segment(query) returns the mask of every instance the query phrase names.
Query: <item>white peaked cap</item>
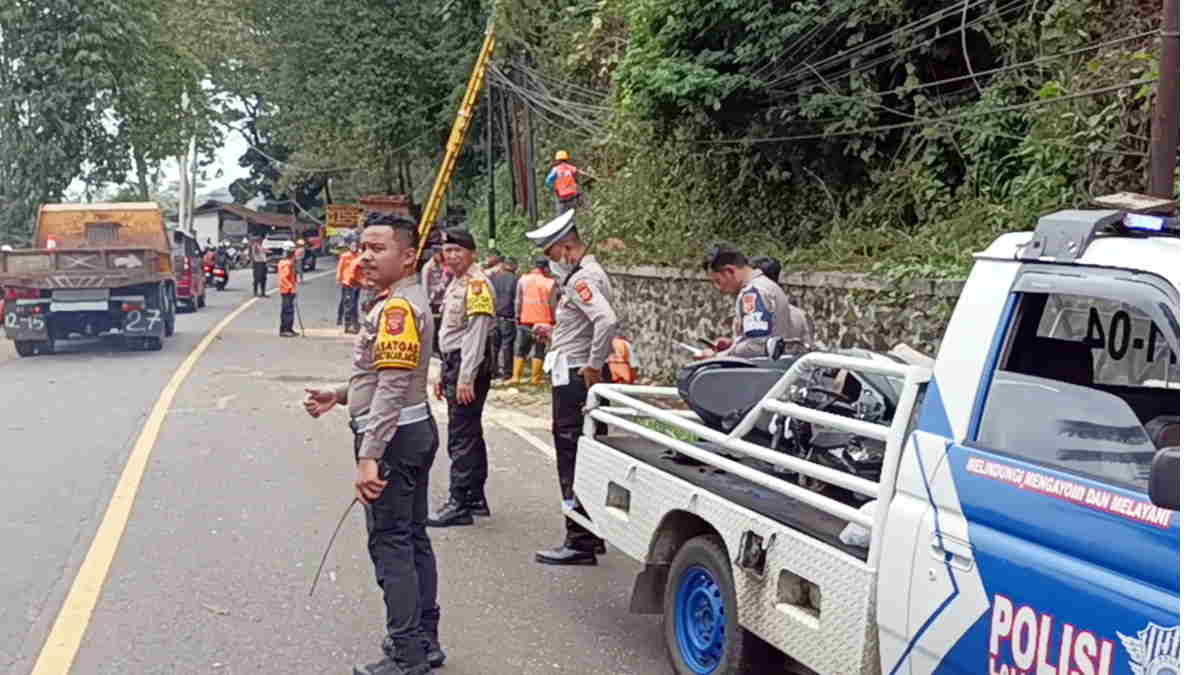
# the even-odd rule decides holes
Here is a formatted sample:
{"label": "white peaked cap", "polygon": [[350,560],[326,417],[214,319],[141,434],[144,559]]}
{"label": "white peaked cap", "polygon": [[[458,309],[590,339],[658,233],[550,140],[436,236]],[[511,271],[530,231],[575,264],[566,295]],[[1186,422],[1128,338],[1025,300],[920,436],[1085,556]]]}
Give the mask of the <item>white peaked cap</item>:
{"label": "white peaked cap", "polygon": [[557,242],[574,229],[574,209],[571,209],[534,230],[527,232],[526,237],[543,250],[548,248]]}

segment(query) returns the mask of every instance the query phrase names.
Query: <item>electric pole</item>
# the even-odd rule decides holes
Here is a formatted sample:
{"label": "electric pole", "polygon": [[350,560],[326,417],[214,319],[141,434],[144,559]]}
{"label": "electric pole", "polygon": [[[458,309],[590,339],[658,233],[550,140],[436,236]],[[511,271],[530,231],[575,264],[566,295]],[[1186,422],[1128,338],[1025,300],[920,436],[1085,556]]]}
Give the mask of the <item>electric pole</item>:
{"label": "electric pole", "polygon": [[493,139],[493,118],[494,112],[492,94],[492,88],[490,80],[485,80],[487,117],[486,138],[487,148],[489,185],[488,196],[488,210],[489,228],[488,249],[495,251],[496,223],[495,200],[495,149]]}
{"label": "electric pole", "polygon": [[1173,197],[1180,140],[1180,62],[1179,42],[1180,16],[1179,0],[1164,0],[1161,37],[1159,79],[1152,121],[1149,175],[1149,195],[1168,198]]}

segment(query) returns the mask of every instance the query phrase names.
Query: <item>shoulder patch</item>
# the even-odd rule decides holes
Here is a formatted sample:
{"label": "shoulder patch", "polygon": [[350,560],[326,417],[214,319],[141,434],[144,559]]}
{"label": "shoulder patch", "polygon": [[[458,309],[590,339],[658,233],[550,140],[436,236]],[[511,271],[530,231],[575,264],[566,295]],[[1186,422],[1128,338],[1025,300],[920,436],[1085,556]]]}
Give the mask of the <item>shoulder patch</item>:
{"label": "shoulder patch", "polygon": [[582,302],[586,304],[591,302],[593,298],[593,294],[591,289],[586,280],[581,279],[575,282],[574,287]]}
{"label": "shoulder patch", "polygon": [[490,287],[486,279],[473,279],[468,281],[467,300],[467,316],[480,315],[494,316],[495,312],[494,303]]}
{"label": "shoulder patch", "polygon": [[755,289],[748,289],[741,297],[741,309],[743,314],[751,313],[755,311],[758,297],[757,290]]}
{"label": "shoulder patch", "polygon": [[419,364],[421,349],[421,337],[413,307],[407,299],[401,297],[388,299],[382,308],[379,319],[379,329],[376,338],[374,352],[376,369],[415,369]]}

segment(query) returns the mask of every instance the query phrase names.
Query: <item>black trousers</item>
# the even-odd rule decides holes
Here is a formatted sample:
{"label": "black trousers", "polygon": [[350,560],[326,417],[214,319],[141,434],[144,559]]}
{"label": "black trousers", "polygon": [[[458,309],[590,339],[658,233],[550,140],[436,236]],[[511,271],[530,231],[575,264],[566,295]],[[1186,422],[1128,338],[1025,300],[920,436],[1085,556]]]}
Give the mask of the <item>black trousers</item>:
{"label": "black trousers", "polygon": [[281,302],[281,314],[280,333],[293,331],[295,312],[295,294],[280,294]]}
{"label": "black trousers", "polygon": [[266,294],[267,271],[266,262],[252,262],[252,269],[254,294]]}
{"label": "black trousers", "polygon": [[516,327],[512,317],[498,317],[493,332],[493,360],[496,365],[495,371],[504,378],[512,377],[514,344],[516,333]]}
{"label": "black trousers", "polygon": [[[383,592],[387,618],[387,630],[399,658],[407,665],[418,665],[427,662],[421,639],[423,633],[437,638],[441,611],[437,603],[438,577],[436,560],[426,528],[430,469],[435,458],[439,440],[436,426],[432,418],[400,427],[389,443],[380,464],[381,472],[387,471],[387,485],[378,499],[365,507],[369,551],[375,570],[377,583]],[[363,436],[355,433],[354,446],[356,461]]]}
{"label": "black trousers", "polygon": [[528,358],[531,352],[534,359],[544,359],[546,351],[546,343],[538,340],[532,331],[532,326],[522,325],[517,328],[516,345],[516,355],[522,358]]}
{"label": "black trousers", "polygon": [[475,399],[470,405],[462,405],[457,402],[456,390],[461,362],[461,350],[444,353],[441,380],[448,413],[448,435],[447,448],[451,463],[449,480],[451,497],[461,503],[471,503],[481,498],[488,475],[487,447],[483,436],[482,413],[491,384],[491,369],[490,359],[485,357],[475,377],[474,386]]}
{"label": "black trousers", "polygon": [[358,325],[358,306],[360,294],[360,289],[356,287],[342,286],[342,293],[339,304],[338,311],[338,323],[348,326]]}
{"label": "black trousers", "polygon": [[[572,370],[567,384],[552,388],[552,430],[556,451],[557,469],[562,497],[565,503],[573,504],[575,511],[587,517],[587,513],[583,506],[576,500],[573,487],[579,438],[582,434],[584,422],[584,409],[587,397],[587,390],[583,377],[577,368]],[[564,516],[566,531],[565,546],[581,550],[591,550],[599,540],[595,535],[571,519]]]}

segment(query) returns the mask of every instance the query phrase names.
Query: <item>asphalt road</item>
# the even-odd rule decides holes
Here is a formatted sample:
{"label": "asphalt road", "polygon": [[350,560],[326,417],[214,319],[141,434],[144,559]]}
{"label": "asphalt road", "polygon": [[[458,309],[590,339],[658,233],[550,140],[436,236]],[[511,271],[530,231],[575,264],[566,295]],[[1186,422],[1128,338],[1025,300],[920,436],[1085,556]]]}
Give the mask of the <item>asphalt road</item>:
{"label": "asphalt road", "polygon": [[[278,298],[257,301],[222,331],[184,382],[161,429],[109,574],[74,662],[73,673],[347,673],[353,663],[377,659],[384,611],[368,557],[361,509],[352,513],[332,551],[314,597],[307,592],[332,526],[352,496],[353,461],[343,411],[312,421],[299,407],[304,385],[336,383],[346,372],[351,342],[334,327],[336,289],[332,278],[309,276],[300,291],[300,312],[308,337],[289,340],[277,338]],[[209,308],[179,318],[178,333],[159,353],[129,352],[101,343],[84,344],[52,357],[14,358],[9,344],[0,344],[0,447],[7,451],[7,470],[0,479],[0,507],[8,516],[0,526],[7,553],[0,562],[0,671],[29,674],[90,544],[120,473],[153,404],[176,368],[209,329],[249,296],[247,273],[239,271],[224,294],[210,290]],[[485,427],[492,460],[488,494],[495,515],[472,527],[432,530],[441,579],[442,639],[450,659],[442,673],[669,673],[661,639],[661,618],[628,614],[628,594],[638,567],[615,550],[591,568],[551,568],[532,563],[533,550],[558,544],[563,533],[552,461],[543,448],[491,422]],[[548,444],[546,410],[539,406],[505,417]],[[431,509],[445,501],[447,469],[444,446],[435,465]]]}

